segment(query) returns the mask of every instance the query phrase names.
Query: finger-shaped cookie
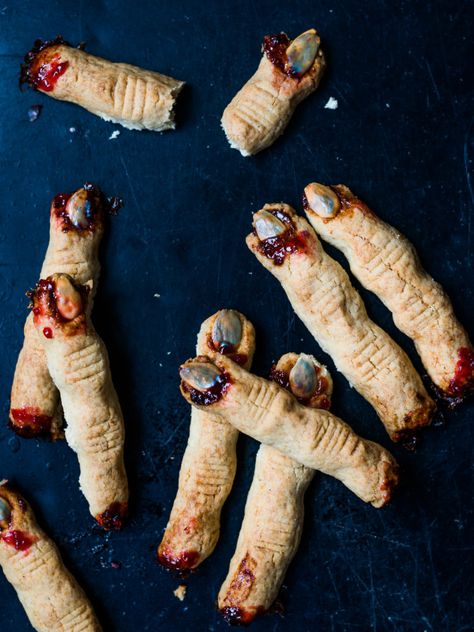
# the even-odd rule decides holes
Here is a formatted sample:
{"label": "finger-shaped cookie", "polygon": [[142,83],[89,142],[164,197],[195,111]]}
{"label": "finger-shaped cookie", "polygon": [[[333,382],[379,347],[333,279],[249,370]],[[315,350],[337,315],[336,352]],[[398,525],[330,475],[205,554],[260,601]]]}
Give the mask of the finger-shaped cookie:
{"label": "finger-shaped cookie", "polygon": [[59,391],[67,427],[65,433],[67,442],[77,454],[80,467],[80,487],[89,504],[90,512],[105,529],[120,529],[127,513],[128,485],[124,465],[124,423],[119,401],[112,382],[107,352],[104,344],[95,331],[91,321],[87,287],[74,284],[72,278],[63,274],[57,274],[40,281],[31,295],[34,323],[44,346],[49,370],[55,384]]}
{"label": "finger-shaped cookie", "polygon": [[256,72],[236,95],[224,111],[221,123],[231,147],[239,150],[244,157],[255,154],[271,145],[284,131],[297,105],[317,88],[325,68],[325,59],[320,46],[320,37],[313,28],[291,41],[285,33],[265,37],[263,44],[263,55]]}
{"label": "finger-shaped cookie", "polygon": [[253,375],[227,357],[209,351],[206,356],[200,356],[185,363],[180,369],[181,391],[186,400],[195,406],[217,413],[237,429],[260,442],[275,448],[306,467],[319,470],[340,480],[360,498],[379,508],[387,503],[398,480],[397,464],[389,452],[377,444],[363,439],[354,433],[348,425],[326,410],[309,409],[298,402],[293,395],[275,383]]}
{"label": "finger-shaped cookie", "polygon": [[[52,201],[50,212],[50,234],[49,243],[39,278],[45,278],[58,271],[66,273],[73,277],[78,283],[91,285],[94,294],[100,270],[98,255],[99,246],[104,230],[104,220],[106,211],[112,211],[120,206],[120,201],[115,198],[110,200],[95,186],[88,184],[71,194],[58,194]],[[43,346],[34,326],[31,313],[26,320],[24,331],[24,342],[17,363],[12,386],[10,410],[10,425],[17,434],[26,437],[36,437],[40,435],[48,435],[55,439],[62,435],[62,413],[59,407],[59,395],[48,370]]]}
{"label": "finger-shaped cookie", "polygon": [[74,578],[64,565],[56,545],[40,528],[30,507],[24,499],[4,481],[0,485],[0,564],[7,579],[15,589],[32,626],[39,632],[98,632],[102,629],[86,596]]}
{"label": "finger-shaped cookie", "polygon": [[167,76],[124,63],[114,63],[73,47],[59,37],[51,41],[36,40],[33,48],[25,57],[21,73],[21,81],[57,99],[74,103],[82,107],[105,120],[120,124],[128,129],[160,131],[175,128],[174,109],[176,99],[182,88],[184,83]]}
{"label": "finger-shaped cookie", "polygon": [[383,330],[370,320],[360,296],[351,284],[348,276],[341,266],[325,253],[314,231],[306,220],[298,215],[287,204],[268,204],[254,215],[254,232],[247,237],[247,245],[259,260],[281,283],[295,311],[323,349],[331,355],[338,370],[342,372],[356,390],[373,406],[393,441],[410,441],[415,430],[430,423],[435,407],[414,367],[406,354]]}
{"label": "finger-shaped cookie", "polygon": [[423,269],[413,245],[394,228],[380,219],[344,185],[326,186],[313,182],[305,188],[304,203],[307,216],[314,228],[322,238],[342,251],[348,260],[353,273],[365,287],[375,293],[392,312],[395,323],[400,330],[413,339],[424,366],[435,385],[454,406],[474,391],[474,349],[465,330],[456,318],[449,298],[438,283]]}
{"label": "finger-shaped cookie", "polygon": [[[231,490],[236,470],[236,443],[239,431],[223,419],[205,410],[192,407],[189,438],[180,469],[178,490],[164,535],[158,550],[158,559],[164,567],[182,570],[196,567],[213,552],[219,536],[221,510]],[[229,356],[248,370],[251,366],[255,345],[255,334],[253,326],[243,315],[234,310],[223,309],[203,322],[198,335],[197,354],[206,354],[210,349]]]}
{"label": "finger-shaped cookie", "polygon": [[[249,623],[260,613],[266,612],[276,599],[288,567],[299,545],[303,525],[304,505],[304,494],[314,474],[314,470],[301,465],[270,446],[261,445],[257,454],[253,479],[248,495],[242,524],[235,552],[230,563],[229,570],[218,596],[218,608],[230,623]],[[329,409],[332,390],[332,380],[326,368],[321,365],[310,355],[289,353],[282,356],[272,371],[273,379],[292,392],[303,405],[315,408]]]}

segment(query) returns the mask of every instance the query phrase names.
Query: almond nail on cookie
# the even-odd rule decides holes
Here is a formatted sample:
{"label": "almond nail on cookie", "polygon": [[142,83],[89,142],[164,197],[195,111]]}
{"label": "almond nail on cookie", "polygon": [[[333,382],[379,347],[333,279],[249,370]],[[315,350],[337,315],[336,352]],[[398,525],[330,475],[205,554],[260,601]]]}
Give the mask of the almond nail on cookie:
{"label": "almond nail on cookie", "polygon": [[392,313],[396,326],[413,340],[422,361],[431,379],[445,398],[454,406],[474,391],[474,348],[464,328],[456,318],[450,299],[439,284],[424,270],[413,245],[393,227],[383,221],[344,185],[328,186],[313,182],[305,188],[303,201],[307,217],[314,228],[323,239],[343,252],[348,260],[352,272],[365,287],[376,294]]}
{"label": "almond nail on cookie", "polygon": [[227,357],[208,351],[206,356],[199,356],[184,363],[180,368],[181,392],[184,398],[195,407],[218,414],[238,430],[277,450],[306,467],[319,470],[338,479],[360,498],[379,508],[388,502],[398,481],[398,467],[390,453],[379,445],[361,438],[344,422],[326,410],[310,409],[300,404],[292,394],[275,383],[253,375]]}
{"label": "almond nail on cookie", "polygon": [[351,384],[374,408],[393,441],[411,442],[416,430],[429,424],[434,413],[435,406],[407,355],[383,330],[370,320],[360,296],[351,283],[347,274],[339,264],[325,253],[313,229],[305,219],[297,215],[291,207],[282,203],[266,205],[253,216],[254,231],[246,238],[247,245],[262,265],[279,280],[295,311],[324,351],[331,355],[338,370],[342,372]]}
{"label": "almond nail on cookie", "polygon": [[[63,193],[56,195],[51,204],[50,215],[50,232],[49,243],[39,277],[45,278],[58,271],[69,274],[80,284],[87,284],[92,286],[92,295],[96,290],[100,268],[98,256],[99,245],[103,235],[105,213],[120,208],[121,202],[118,198],[107,199],[95,185],[87,184],[72,193]],[[33,317],[31,313],[26,319],[23,346],[20,352],[15,371],[11,393],[10,414],[10,425],[15,432],[24,437],[36,437],[43,435],[56,439],[62,436],[63,418],[59,403],[59,394],[50,376],[42,343],[33,323]]]}
{"label": "almond nail on cookie", "polygon": [[[236,469],[236,444],[239,432],[224,419],[205,410],[192,407],[189,437],[180,470],[178,490],[164,535],[158,550],[158,560],[164,566],[171,569],[184,570],[196,567],[213,552],[219,536],[221,510],[232,488]],[[202,323],[197,340],[196,354],[204,354],[212,350],[228,356],[246,368],[250,368],[255,348],[255,334],[253,326],[244,316],[235,310],[222,309]]]}
{"label": "almond nail on cookie", "polygon": [[0,564],[7,579],[15,590],[33,628],[39,632],[101,632],[102,629],[86,596],[74,578],[64,565],[57,547],[38,525],[29,504],[3,480],[0,484]]}
{"label": "almond nail on cookie", "polygon": [[90,318],[89,287],[75,283],[69,275],[56,274],[40,281],[31,293],[34,324],[42,342],[46,355],[48,369],[59,392],[67,426],[65,432],[66,439],[69,445],[77,454],[80,467],[80,487],[89,504],[90,512],[101,526],[108,530],[121,528],[128,510],[128,484],[124,464],[124,443],[125,433],[123,417],[117,395],[112,382],[107,352],[104,344],[95,331]]}
{"label": "almond nail on cookie", "polygon": [[[248,624],[259,614],[267,611],[276,600],[287,570],[299,546],[303,524],[304,508],[304,495],[316,471],[296,462],[274,448],[266,445],[261,445],[257,453],[253,479],[248,495],[243,519],[235,552],[231,560],[227,576],[221,587],[218,598],[218,607],[225,619],[231,623]],[[328,410],[330,406],[332,390],[332,380],[328,371],[312,355],[289,353],[281,357],[272,370],[271,378],[292,393],[303,406]]]}
{"label": "almond nail on cookie", "polygon": [[50,41],[37,40],[32,49],[25,57],[21,70],[21,82],[26,83],[35,89],[57,99],[74,103],[107,121],[120,124],[128,129],[162,131],[175,128],[174,109],[176,100],[185,83],[167,76],[124,63],[115,63],[92,55],[67,43],[60,36]]}
{"label": "almond nail on cookie", "polygon": [[263,43],[263,55],[256,72],[231,101],[224,111],[221,123],[231,147],[239,150],[244,157],[255,154],[271,145],[284,131],[298,104],[317,89],[325,68],[326,62],[320,46],[320,37],[315,29],[310,29],[292,41],[285,33],[265,37]]}

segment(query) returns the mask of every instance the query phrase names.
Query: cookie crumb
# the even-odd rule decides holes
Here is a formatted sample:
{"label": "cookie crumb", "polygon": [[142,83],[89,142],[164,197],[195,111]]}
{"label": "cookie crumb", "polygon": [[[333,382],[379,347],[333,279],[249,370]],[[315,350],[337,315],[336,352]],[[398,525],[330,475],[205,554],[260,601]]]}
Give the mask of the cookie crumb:
{"label": "cookie crumb", "polygon": [[118,130],[114,130],[110,136],[109,135],[109,140],[113,140],[117,138],[120,134],[120,131]]}
{"label": "cookie crumb", "polygon": [[324,107],[326,109],[334,110],[338,108],[338,102],[336,98],[330,97]]}
{"label": "cookie crumb", "polygon": [[184,601],[186,594],[187,587],[184,585],[179,585],[177,589],[173,591],[174,596],[181,601]]}
{"label": "cookie crumb", "polygon": [[161,296],[160,294],[156,293],[153,295],[155,298],[160,298]]}
{"label": "cookie crumb", "polygon": [[30,122],[32,122],[36,121],[39,117],[41,113],[43,105],[39,104],[35,104],[30,107],[28,111],[28,118]]}

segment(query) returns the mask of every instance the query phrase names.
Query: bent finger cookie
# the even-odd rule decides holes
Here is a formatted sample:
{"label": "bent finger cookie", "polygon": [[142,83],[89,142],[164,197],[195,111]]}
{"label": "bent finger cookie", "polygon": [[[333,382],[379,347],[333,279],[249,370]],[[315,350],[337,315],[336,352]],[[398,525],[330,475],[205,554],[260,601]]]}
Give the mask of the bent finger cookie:
{"label": "bent finger cookie", "polygon": [[36,40],[33,48],[25,57],[21,72],[21,80],[37,90],[44,92],[57,99],[74,103],[97,115],[105,120],[120,124],[128,129],[160,131],[175,128],[174,109],[176,99],[185,84],[167,76],[124,63],[114,63],[73,47],[59,37],[51,41]]}
{"label": "bent finger cookie", "polygon": [[180,369],[181,391],[186,400],[195,406],[218,414],[240,431],[267,445],[275,448],[297,462],[310,468],[319,470],[340,480],[360,498],[379,508],[387,503],[398,480],[398,467],[391,454],[378,444],[363,439],[356,435],[349,426],[326,410],[310,409],[300,404],[293,395],[275,383],[253,375],[227,357],[208,352],[209,357],[201,356],[186,362]]}
{"label": "bent finger cookie", "polygon": [[[104,231],[104,218],[106,210],[114,210],[120,206],[120,201],[114,198],[109,201],[98,188],[88,184],[71,194],[58,194],[52,201],[50,212],[50,233],[49,244],[39,278],[45,278],[58,271],[70,274],[79,284],[89,284],[95,293],[100,268],[98,256],[99,245]],[[36,437],[40,435],[49,435],[54,439],[61,436],[62,416],[59,406],[59,394],[50,376],[42,343],[33,324],[33,318],[31,313],[26,320],[24,331],[24,341],[17,363],[12,386],[10,410],[10,425],[17,434],[26,437]]]}
{"label": "bent finger cookie", "polygon": [[[236,444],[239,432],[233,426],[220,417],[203,410],[192,407],[189,438],[180,471],[178,490],[164,535],[158,550],[158,560],[164,567],[182,570],[196,567],[213,552],[219,536],[221,510],[231,490],[236,470]],[[201,325],[197,342],[197,354],[204,354],[211,350],[227,355],[246,368],[250,368],[255,348],[255,334],[253,326],[243,315],[234,310],[223,309],[212,316]]]}
{"label": "bent finger cookie", "polygon": [[370,320],[360,296],[351,284],[348,276],[341,266],[325,253],[314,231],[305,219],[297,215],[291,207],[285,204],[268,204],[254,215],[254,232],[247,237],[247,245],[263,266],[279,280],[296,312],[324,351],[331,355],[338,370],[344,374],[351,384],[374,408],[392,439],[396,441],[409,441],[415,430],[430,423],[435,407],[414,367],[406,354],[383,330]]}
{"label": "bent finger cookie", "polygon": [[353,273],[365,287],[375,293],[392,312],[395,323],[400,330],[412,338],[423,363],[431,379],[453,406],[474,391],[474,349],[465,330],[456,318],[449,298],[438,283],[423,269],[413,245],[393,227],[384,222],[344,185],[326,186],[312,182],[305,188],[304,205],[309,221],[322,238],[342,251],[348,260]]}
{"label": "bent finger cookie", "polygon": [[4,481],[0,483],[0,564],[7,579],[15,589],[32,626],[39,632],[100,632],[102,629],[86,596],[74,578],[64,565],[57,547],[38,525],[30,505]]}
{"label": "bent finger cookie", "polygon": [[[266,612],[276,599],[288,567],[299,545],[303,525],[304,505],[304,494],[314,474],[314,470],[301,465],[270,446],[261,445],[257,454],[253,479],[248,495],[242,524],[235,552],[230,563],[229,570],[218,596],[218,608],[230,623],[249,623],[260,613]],[[326,368],[321,365],[310,355],[289,353],[282,356],[272,371],[273,379],[294,394],[305,407],[329,409],[332,391],[332,380]]]}
{"label": "bent finger cookie", "polygon": [[57,274],[40,281],[31,295],[34,323],[44,346],[49,370],[55,384],[59,391],[67,425],[65,433],[67,442],[77,454],[80,467],[80,487],[89,504],[90,512],[104,529],[120,529],[127,513],[128,487],[124,464],[124,422],[118,398],[112,382],[107,352],[104,344],[95,331],[91,321],[88,288],[74,284],[71,277],[63,274]]}
{"label": "bent finger cookie", "polygon": [[244,157],[255,154],[271,145],[284,131],[298,104],[318,87],[326,65],[325,59],[320,46],[320,38],[315,29],[310,29],[292,41],[288,37],[285,33],[265,37],[263,44],[263,56],[256,72],[236,95],[224,111],[221,123],[231,147],[239,150]]}

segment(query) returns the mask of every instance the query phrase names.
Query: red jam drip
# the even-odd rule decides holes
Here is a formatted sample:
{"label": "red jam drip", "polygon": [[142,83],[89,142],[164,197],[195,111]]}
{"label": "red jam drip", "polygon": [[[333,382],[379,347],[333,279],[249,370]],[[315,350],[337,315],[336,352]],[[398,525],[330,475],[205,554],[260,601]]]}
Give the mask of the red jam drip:
{"label": "red jam drip", "polygon": [[474,350],[464,347],[459,349],[458,354],[458,360],[455,368],[454,377],[450,382],[448,389],[448,394],[457,397],[463,397],[474,391]]}
{"label": "red jam drip", "polygon": [[[81,333],[85,330],[85,318],[84,311],[76,317],[80,321],[65,319],[58,310],[55,294],[56,290],[54,279],[49,277],[46,279],[41,279],[37,284],[35,289],[27,293],[33,304],[31,305],[34,316],[34,321],[37,326],[41,322],[42,317],[50,318],[59,324],[71,324],[71,329],[67,331],[69,336]],[[86,305],[88,296],[90,290],[89,286],[76,286],[76,290],[80,293],[83,307]],[[48,326],[43,328],[43,335],[49,339],[53,337],[53,330]]]}
{"label": "red jam drip", "polygon": [[399,443],[408,451],[415,452],[421,444],[421,436],[418,430],[403,430],[396,433],[392,438],[393,441]]}
{"label": "red jam drip", "polygon": [[273,261],[275,265],[282,265],[288,255],[298,252],[303,252],[306,248],[306,242],[307,232],[296,233],[293,223],[289,217],[284,213],[277,209],[265,209],[287,225],[287,230],[283,233],[275,237],[268,238],[259,242],[258,249],[262,254]]}
{"label": "red jam drip", "polygon": [[32,48],[25,56],[24,61],[21,65],[20,78],[20,85],[26,83],[33,87],[37,87],[36,83],[38,72],[36,72],[36,68],[40,62],[38,58],[41,52],[49,48],[60,45],[65,46],[69,46],[71,45],[60,36],[58,36],[52,40],[46,41],[37,38]]}
{"label": "red jam drip", "polygon": [[24,532],[17,530],[10,530],[1,535],[1,538],[5,543],[14,548],[18,551],[27,551],[34,543],[37,540]]}
{"label": "red jam drip", "polygon": [[111,504],[106,511],[96,517],[97,521],[101,527],[108,531],[121,529],[128,515],[128,504],[126,503],[115,502]]}
{"label": "red jam drip", "polygon": [[176,556],[167,551],[160,551],[158,555],[158,560],[161,565],[170,570],[184,571],[193,569],[199,560],[200,556],[197,551],[186,551],[182,552]]}
{"label": "red jam drip", "polygon": [[40,66],[35,76],[31,76],[30,82],[35,88],[44,92],[52,92],[54,89],[58,80],[66,71],[69,66],[69,61],[61,61],[60,57],[58,54],[53,60]]}
{"label": "red jam drip", "polygon": [[49,327],[45,327],[43,330],[43,335],[48,339],[52,339],[53,337],[53,332],[51,328]]}
{"label": "red jam drip", "polygon": [[212,405],[221,399],[228,389],[231,383],[230,376],[224,372],[219,377],[216,384],[210,388],[203,391],[199,391],[182,380],[182,387],[185,392],[188,393],[193,403],[204,406]]}
{"label": "red jam drip", "polygon": [[41,413],[39,409],[32,407],[27,407],[20,409],[11,409],[10,413],[13,421],[10,425],[17,434],[26,438],[30,438],[49,433],[51,428],[52,417]]}
{"label": "red jam drip", "polygon": [[280,70],[289,76],[297,76],[296,73],[292,72],[287,69],[287,56],[286,51],[291,42],[288,36],[284,33],[273,35],[268,35],[264,37],[262,48],[264,53],[271,63],[277,67]]}

